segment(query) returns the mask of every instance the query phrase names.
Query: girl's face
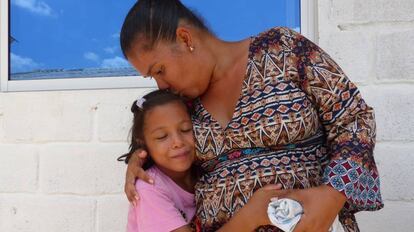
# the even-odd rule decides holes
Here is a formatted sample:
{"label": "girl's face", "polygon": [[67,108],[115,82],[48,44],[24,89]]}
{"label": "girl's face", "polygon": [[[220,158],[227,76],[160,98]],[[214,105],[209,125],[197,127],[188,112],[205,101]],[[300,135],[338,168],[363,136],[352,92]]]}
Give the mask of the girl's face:
{"label": "girl's face", "polygon": [[195,156],[195,147],[191,119],[183,103],[177,101],[158,106],[157,106],[146,112],[144,120],[144,141],[151,157],[160,169],[169,176],[172,176],[189,171]]}

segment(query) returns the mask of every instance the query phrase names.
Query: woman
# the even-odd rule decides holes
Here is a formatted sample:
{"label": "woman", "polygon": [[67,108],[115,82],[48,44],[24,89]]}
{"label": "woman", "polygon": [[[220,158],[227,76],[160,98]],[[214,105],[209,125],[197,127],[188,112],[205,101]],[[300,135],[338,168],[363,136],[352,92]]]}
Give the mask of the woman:
{"label": "woman", "polygon": [[[375,140],[375,124],[373,110],[365,103],[356,87],[329,56],[316,45],[299,34],[287,28],[273,28],[254,37],[236,42],[225,42],[214,36],[195,15],[178,1],[139,0],[127,15],[121,33],[121,48],[129,62],[146,77],[153,77],[160,89],[167,89],[192,99],[195,110],[192,116],[196,141],[197,157],[205,172],[196,186],[197,217],[206,232],[217,229],[245,204],[254,191],[267,183],[281,183],[284,190],[278,190],[278,196],[298,200],[302,205],[305,213],[294,231],[327,231],[338,213],[346,231],[359,231],[354,214],[362,210],[376,210],[383,207],[379,187],[379,178],[373,155]],[[143,152],[137,152],[129,161],[125,190],[130,200],[136,196],[133,183],[135,178],[148,179],[141,167]],[[271,227],[261,227],[260,231],[279,231]]]}

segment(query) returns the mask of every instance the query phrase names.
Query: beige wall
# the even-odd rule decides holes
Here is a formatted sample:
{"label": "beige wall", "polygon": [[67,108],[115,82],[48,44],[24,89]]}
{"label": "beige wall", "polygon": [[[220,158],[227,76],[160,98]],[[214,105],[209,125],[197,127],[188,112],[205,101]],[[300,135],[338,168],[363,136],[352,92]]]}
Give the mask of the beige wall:
{"label": "beige wall", "polygon": [[414,51],[414,0],[398,0],[394,1],[384,0],[318,0],[319,44],[325,50],[338,62],[351,79],[357,82],[367,102],[375,108],[377,120],[377,145],[375,151],[375,155],[381,178],[382,190],[385,206],[383,210],[376,212],[364,212],[357,215],[362,231],[367,232],[389,231],[404,232],[412,232],[414,227],[414,174],[413,170],[414,164]]}
{"label": "beige wall", "polygon": [[[131,119],[129,111],[130,103],[149,89],[98,90],[16,93],[0,93],[0,232],[52,232],[56,231],[75,232],[113,232],[124,231],[128,204],[122,192],[125,166],[115,160],[118,155],[127,150],[127,136]],[[376,109],[378,128],[378,144],[376,148],[376,157],[382,180],[382,190],[386,205],[384,210],[372,213],[362,213],[358,215],[362,231],[411,231],[414,226],[414,172],[410,170],[414,163],[414,104],[414,13],[414,0],[387,1],[383,0],[318,0],[319,44],[341,65],[350,78],[358,83],[367,102]]]}

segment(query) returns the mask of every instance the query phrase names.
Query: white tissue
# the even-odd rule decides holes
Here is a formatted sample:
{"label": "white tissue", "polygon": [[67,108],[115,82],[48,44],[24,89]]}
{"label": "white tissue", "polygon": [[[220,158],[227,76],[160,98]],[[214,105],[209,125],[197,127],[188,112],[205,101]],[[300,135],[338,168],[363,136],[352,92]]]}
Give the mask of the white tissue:
{"label": "white tissue", "polygon": [[[303,213],[303,209],[300,203],[291,199],[283,198],[281,199],[273,200],[269,203],[267,212],[270,220],[273,225],[279,228],[285,232],[292,232],[299,221]],[[338,219],[337,216],[335,220],[328,232],[344,232],[343,228]]]}
{"label": "white tissue", "polygon": [[267,212],[270,220],[272,224],[276,226],[285,232],[292,232],[299,221],[303,212],[303,209],[299,202],[289,199],[286,198],[282,199],[278,199],[274,201],[273,200],[269,203]]}

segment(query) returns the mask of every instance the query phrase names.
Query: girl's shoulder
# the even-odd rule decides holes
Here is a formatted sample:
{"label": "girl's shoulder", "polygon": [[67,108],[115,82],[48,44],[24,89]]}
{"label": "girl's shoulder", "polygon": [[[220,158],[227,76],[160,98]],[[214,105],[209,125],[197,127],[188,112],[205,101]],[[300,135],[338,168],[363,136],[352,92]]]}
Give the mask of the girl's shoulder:
{"label": "girl's shoulder", "polygon": [[166,177],[155,165],[150,168],[146,170],[146,173],[154,180],[154,184],[150,184],[142,180],[138,179],[135,184],[136,189],[139,193],[142,190],[152,190],[161,191],[165,189],[165,179]]}

